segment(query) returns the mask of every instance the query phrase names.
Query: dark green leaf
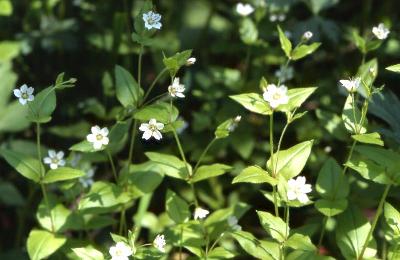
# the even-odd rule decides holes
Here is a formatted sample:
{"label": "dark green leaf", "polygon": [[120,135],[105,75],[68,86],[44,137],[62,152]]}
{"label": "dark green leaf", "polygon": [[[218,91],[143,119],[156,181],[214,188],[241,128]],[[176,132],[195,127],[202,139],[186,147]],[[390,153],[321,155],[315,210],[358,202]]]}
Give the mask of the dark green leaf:
{"label": "dark green leaf", "polygon": [[167,192],[166,199],[166,203],[165,205],[166,211],[169,216],[175,223],[180,224],[186,222],[190,217],[190,213],[188,204],[175,193],[173,191],[169,190]]}

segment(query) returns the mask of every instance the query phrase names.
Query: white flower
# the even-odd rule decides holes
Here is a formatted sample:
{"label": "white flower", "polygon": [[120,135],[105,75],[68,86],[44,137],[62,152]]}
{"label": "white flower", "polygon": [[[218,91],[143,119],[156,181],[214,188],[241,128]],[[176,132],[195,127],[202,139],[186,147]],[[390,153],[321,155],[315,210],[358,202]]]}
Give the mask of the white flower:
{"label": "white flower", "polygon": [[300,176],[295,179],[290,179],[288,182],[288,189],[287,194],[288,200],[297,200],[301,202],[302,203],[307,203],[309,200],[307,193],[311,193],[312,189],[310,184],[306,184],[306,179],[304,176]]}
{"label": "white flower", "polygon": [[236,6],[236,11],[239,15],[243,16],[247,16],[254,12],[254,8],[249,4],[238,3]]}
{"label": "white flower", "polygon": [[165,237],[164,235],[159,235],[161,234],[157,235],[153,242],[154,247],[158,249],[160,251],[164,253],[165,252],[165,248],[166,244]]}
{"label": "white flower", "polygon": [[194,57],[189,57],[191,58],[187,59],[186,65],[189,66],[195,64],[195,63],[197,59]]}
{"label": "white flower", "polygon": [[284,84],[278,87],[274,84],[269,84],[263,94],[263,96],[264,100],[268,102],[272,109],[274,109],[280,105],[288,103],[289,99],[287,95],[287,88]]}
{"label": "white flower", "polygon": [[117,242],[115,246],[112,246],[109,250],[109,252],[112,258],[110,259],[113,260],[128,260],[129,258],[133,253],[133,251],[130,246],[123,242]]}
{"label": "white flower", "polygon": [[306,31],[305,33],[304,31],[303,37],[305,40],[309,40],[313,37],[313,33],[310,31]]}
{"label": "white flower", "polygon": [[60,151],[58,153],[54,150],[49,150],[48,153],[48,157],[45,157],[43,160],[45,164],[49,164],[51,169],[56,169],[60,166],[64,166],[65,164],[65,160],[63,159],[64,155],[64,152]]}
{"label": "white flower", "polygon": [[109,138],[107,137],[109,133],[108,129],[105,127],[101,129],[100,127],[96,125],[91,128],[91,134],[87,135],[87,141],[93,143],[93,148],[97,150],[101,149],[102,147],[108,145],[109,141]]}
{"label": "white flower", "polygon": [[85,172],[85,176],[80,177],[79,180],[79,181],[83,187],[84,188],[90,187],[93,183],[94,182],[93,178],[95,171],[95,169],[93,168],[91,168]]}
{"label": "white flower", "polygon": [[209,211],[199,207],[195,208],[194,214],[194,218],[195,220],[200,219],[204,219],[209,213]]}
{"label": "white flower", "polygon": [[240,231],[242,229],[240,225],[238,225],[238,218],[237,220],[236,216],[231,216],[229,217],[228,217],[227,221],[230,228],[231,228],[235,231]]}
{"label": "white flower", "polygon": [[377,27],[373,27],[372,30],[373,33],[378,39],[383,40],[387,38],[390,32],[388,28],[387,29],[383,23],[380,23]]}
{"label": "white flower", "polygon": [[143,19],[145,23],[145,28],[148,30],[150,30],[154,28],[156,29],[160,29],[162,25],[160,21],[161,19],[161,15],[152,11],[150,11],[144,14],[143,15]]}
{"label": "white flower", "polygon": [[34,99],[34,94],[33,96],[34,89],[33,87],[29,87],[25,84],[24,84],[18,89],[14,89],[13,92],[15,96],[19,99],[20,104],[24,105],[27,104],[28,101],[33,101]]}
{"label": "white flower", "polygon": [[183,98],[186,96],[182,93],[185,91],[185,86],[182,84],[180,84],[180,81],[178,77],[177,77],[175,78],[174,79],[172,85],[169,86],[168,89],[170,96],[174,97],[178,97]]}
{"label": "white flower", "polygon": [[278,21],[284,21],[286,19],[286,15],[282,13],[283,14],[279,14],[278,17]]}
{"label": "white flower", "polygon": [[148,140],[153,136],[156,140],[160,140],[162,137],[162,135],[160,131],[158,130],[162,130],[164,128],[164,124],[162,123],[157,122],[156,119],[150,119],[148,123],[142,123],[139,128],[139,130],[144,132],[142,138],[146,140]]}
{"label": "white flower", "polygon": [[342,84],[342,86],[346,88],[348,92],[355,92],[358,88],[360,84],[361,80],[361,78],[357,77],[357,78],[346,80],[342,80],[338,81]]}

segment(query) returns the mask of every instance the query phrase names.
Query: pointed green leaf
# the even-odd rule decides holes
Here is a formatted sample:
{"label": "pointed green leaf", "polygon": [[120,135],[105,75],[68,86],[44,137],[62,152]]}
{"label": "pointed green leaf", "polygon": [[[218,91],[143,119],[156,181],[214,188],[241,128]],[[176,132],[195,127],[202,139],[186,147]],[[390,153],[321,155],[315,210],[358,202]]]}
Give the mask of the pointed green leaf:
{"label": "pointed green leaf", "polygon": [[392,71],[393,72],[400,73],[400,64],[395,64],[397,65],[392,65],[388,67],[386,67],[386,70]]}
{"label": "pointed green leaf", "polygon": [[194,174],[193,178],[191,180],[192,184],[193,183],[224,174],[232,169],[233,168],[229,166],[224,164],[211,164],[213,165],[208,165],[200,166]]}
{"label": "pointed green leaf", "polygon": [[306,88],[297,88],[289,89],[287,93],[289,99],[288,104],[278,106],[277,111],[279,111],[288,112],[300,107],[307,99],[317,88],[315,87],[310,87]]}
{"label": "pointed green leaf", "polygon": [[350,136],[355,140],[361,143],[373,144],[381,146],[384,146],[384,142],[383,142],[379,133],[376,132],[370,133],[355,135]]}
{"label": "pointed green leaf", "polygon": [[303,44],[297,47],[293,50],[291,54],[291,58],[294,60],[298,60],[306,56],[311,54],[316,50],[317,50],[321,43],[317,42],[316,42],[309,45]]}
{"label": "pointed green leaf", "polygon": [[260,94],[254,93],[244,93],[246,94],[242,94],[230,96],[230,98],[234,100],[239,103],[248,110],[255,113],[266,115],[270,115],[272,112],[271,108],[268,103],[264,100]]}
{"label": "pointed green leaf", "polygon": [[27,248],[29,256],[31,260],[38,260],[46,258],[51,255],[56,251],[66,242],[66,238],[59,235],[56,235],[46,231],[40,230],[35,230],[35,229],[30,232],[27,242]]}
{"label": "pointed green leaf", "polygon": [[55,88],[51,86],[41,91],[37,94],[35,96],[33,101],[29,103],[30,108],[28,111],[28,119],[33,122],[44,123],[48,122],[51,120],[51,116],[54,111],[56,107],[56,99]]}
{"label": "pointed green leaf", "polygon": [[287,237],[289,234],[289,228],[286,224],[282,219],[271,214],[267,212],[259,211],[257,211],[258,216],[261,224],[268,234],[274,239],[279,242],[283,242],[286,241]]}
{"label": "pointed green leaf", "polygon": [[259,240],[250,233],[243,231],[237,231],[232,234],[233,238],[235,239],[246,252],[257,259],[270,260],[279,260],[279,244],[271,241]]}
{"label": "pointed green leaf", "polygon": [[48,171],[43,179],[44,184],[45,183],[53,183],[55,182],[69,180],[79,178],[86,175],[85,174],[82,170],[75,169],[68,167],[61,167],[59,168],[52,170],[54,169],[52,169]]}
{"label": "pointed green leaf", "polygon": [[89,246],[78,248],[72,248],[73,252],[80,258],[78,259],[93,260],[103,260],[104,258],[104,257],[103,253],[97,250],[91,246],[89,244]]}
{"label": "pointed green leaf", "polygon": [[140,87],[134,78],[129,71],[118,65],[116,65],[114,70],[115,74],[115,80],[116,94],[117,98],[121,104],[125,107],[131,106],[134,108],[136,108],[141,97],[142,91]]}
{"label": "pointed green leaf", "polygon": [[175,193],[173,191],[169,190],[167,191],[165,208],[168,215],[176,224],[180,224],[186,222],[190,217],[190,213],[188,204]]}
{"label": "pointed green leaf", "polygon": [[155,119],[159,122],[166,124],[170,122],[174,122],[178,117],[179,113],[178,109],[176,107],[164,102],[160,102],[158,103],[152,104],[143,108],[139,110],[134,113],[134,118],[147,123],[150,119]]}
{"label": "pointed green leaf", "polygon": [[39,182],[40,181],[41,171],[44,172],[44,169],[42,165],[39,161],[24,154],[19,153],[9,150],[4,149],[0,149],[0,153],[5,160],[18,172],[25,177],[35,182]]}
{"label": "pointed green leaf", "polygon": [[364,119],[363,125],[360,124],[361,118],[361,113],[359,109],[358,109],[356,105],[353,110],[353,99],[351,95],[349,95],[346,100],[343,110],[342,115],[342,119],[345,127],[348,131],[349,132],[353,134],[361,134],[366,133],[366,119]]}
{"label": "pointed green leaf", "polygon": [[161,167],[165,175],[167,175],[171,177],[185,180],[188,178],[191,173],[191,167],[189,164],[188,167],[190,172],[188,174],[187,168],[184,162],[175,156],[171,155],[164,154],[152,152],[148,152],[144,154],[152,161],[159,164]]}
{"label": "pointed green leaf", "polygon": [[279,24],[277,27],[279,35],[279,38],[282,50],[283,50],[288,58],[291,58],[292,45],[290,41],[279,26]]}
{"label": "pointed green leaf", "polygon": [[278,181],[272,177],[269,173],[258,166],[251,166],[242,170],[239,175],[234,178],[232,182],[232,184],[245,182],[246,183],[268,183],[274,186],[278,183]]}

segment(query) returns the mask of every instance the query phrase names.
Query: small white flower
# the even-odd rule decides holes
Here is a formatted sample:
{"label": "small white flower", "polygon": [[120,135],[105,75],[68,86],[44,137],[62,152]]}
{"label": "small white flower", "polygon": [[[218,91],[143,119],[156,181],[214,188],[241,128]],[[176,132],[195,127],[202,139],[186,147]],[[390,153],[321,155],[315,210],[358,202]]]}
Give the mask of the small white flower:
{"label": "small white flower", "polygon": [[180,84],[180,81],[178,77],[177,77],[175,78],[174,79],[172,85],[171,84],[168,88],[169,93],[171,97],[178,97],[183,98],[186,96],[182,93],[185,91],[185,86],[182,84]]}
{"label": "small white flower", "polygon": [[165,253],[165,248],[166,244],[165,237],[164,235],[159,235],[161,234],[157,235],[153,242],[154,247],[158,249],[160,251],[164,253]]}
{"label": "small white flower", "polygon": [[91,134],[87,135],[87,141],[93,143],[93,148],[97,150],[101,149],[102,147],[108,145],[109,141],[109,138],[107,137],[109,133],[108,129],[105,127],[101,129],[100,127],[96,125],[91,128]]}
{"label": "small white flower", "polygon": [[278,87],[274,84],[269,84],[263,94],[263,96],[264,100],[268,102],[272,109],[274,109],[280,105],[284,104],[288,104],[289,98],[287,95],[287,88],[284,84]]}
{"label": "small white flower", "polygon": [[279,14],[277,18],[279,22],[280,21],[284,21],[286,19],[286,15],[282,13],[283,14]]}
{"label": "small white flower", "polygon": [[238,218],[237,220],[236,216],[232,216],[228,217],[227,221],[230,228],[235,231],[240,231],[242,229],[240,225],[238,225]]}
{"label": "small white flower", "polygon": [[383,23],[380,23],[376,28],[376,26],[372,28],[372,31],[373,33],[378,39],[383,40],[387,38],[390,32],[388,28],[387,29]]}
{"label": "small white flower", "polygon": [[306,31],[305,33],[304,31],[303,37],[305,40],[309,40],[313,37],[313,33],[310,31]]}
{"label": "small white flower", "polygon": [[95,173],[95,169],[93,168],[91,168],[85,172],[85,176],[80,177],[79,180],[79,181],[83,187],[84,188],[90,187],[94,182],[93,177]]}
{"label": "small white flower", "polygon": [[60,166],[64,166],[65,164],[65,160],[63,159],[64,155],[64,152],[60,151],[58,153],[54,150],[49,150],[48,153],[48,157],[45,157],[43,160],[45,164],[49,164],[51,169],[56,169]]}
{"label": "small white flower", "polygon": [[275,75],[279,80],[280,78],[281,82],[285,82],[292,79],[294,74],[294,70],[292,66],[289,66],[285,68],[284,66],[281,66],[279,70],[275,71]]}
{"label": "small white flower", "polygon": [[25,105],[29,100],[29,102],[34,100],[34,94],[33,96],[34,89],[33,87],[29,87],[25,84],[24,84],[18,89],[14,89],[13,92],[15,96],[19,99],[20,104]]}
{"label": "small white flower", "polygon": [[113,260],[128,260],[129,258],[133,253],[133,251],[130,246],[123,242],[117,242],[115,246],[110,247],[109,252],[112,258],[110,259]]}
{"label": "small white flower", "polygon": [[194,214],[194,218],[195,220],[200,219],[204,219],[209,213],[209,211],[199,207],[195,208]]}
{"label": "small white flower", "polygon": [[287,194],[288,200],[297,200],[302,203],[307,203],[309,200],[307,193],[311,193],[312,189],[310,184],[306,184],[306,179],[304,176],[300,176],[295,179],[290,179],[288,182],[288,189]]}
{"label": "small white flower", "polygon": [[239,123],[240,122],[242,117],[239,115],[238,115],[234,118],[234,122],[237,123]]}
{"label": "small white flower", "polygon": [[186,65],[189,66],[195,64],[197,59],[194,57],[189,57],[191,58],[187,59]]}
{"label": "small white flower", "polygon": [[272,22],[275,22],[278,18],[276,14],[272,14],[269,16],[269,20]]}
{"label": "small white flower", "polygon": [[150,119],[148,123],[142,123],[139,128],[139,130],[144,132],[142,138],[146,140],[148,140],[153,136],[156,140],[160,140],[162,137],[162,135],[160,131],[161,130],[164,128],[164,124],[162,123],[157,122],[156,119]]}
{"label": "small white flower", "polygon": [[252,5],[248,4],[238,3],[236,6],[236,11],[239,15],[243,16],[247,16],[254,12],[254,7],[253,9]]}
{"label": "small white flower", "polygon": [[360,85],[361,79],[362,78],[358,77],[357,78],[346,80],[342,80],[338,81],[342,84],[342,86],[346,88],[348,92],[356,92]]}
{"label": "small white flower", "polygon": [[160,19],[161,21],[161,15],[152,11],[146,12],[148,13],[143,14],[143,19],[145,23],[145,28],[148,30],[150,30],[154,28],[157,29],[161,29],[162,23],[161,25]]}

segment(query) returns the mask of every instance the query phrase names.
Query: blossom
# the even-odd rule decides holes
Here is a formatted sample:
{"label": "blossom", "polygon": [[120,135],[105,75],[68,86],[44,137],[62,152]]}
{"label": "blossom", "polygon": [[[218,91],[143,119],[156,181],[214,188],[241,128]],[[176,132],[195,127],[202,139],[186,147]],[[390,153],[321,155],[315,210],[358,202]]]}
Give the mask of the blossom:
{"label": "blossom", "polygon": [[180,81],[178,77],[175,77],[172,84],[168,88],[169,93],[171,97],[178,97],[183,98],[186,96],[182,93],[185,91],[185,86],[182,84],[180,84]]}
{"label": "blossom", "polygon": [[164,128],[164,124],[156,121],[156,119],[150,119],[148,123],[143,123],[140,125],[139,130],[144,132],[142,138],[146,140],[148,140],[153,136],[156,140],[160,140],[162,137],[162,135],[160,131],[161,130]]}
{"label": "blossom", "polygon": [[109,133],[108,129],[105,127],[101,129],[100,127],[96,125],[91,128],[91,134],[87,135],[87,141],[93,143],[93,148],[97,150],[101,149],[104,146],[102,145],[106,146],[109,142],[109,138],[107,137]]}
{"label": "blossom", "polygon": [[361,80],[361,78],[359,77],[356,78],[347,80],[342,80],[338,81],[342,84],[342,86],[346,88],[348,92],[355,92],[358,88],[360,84]]}
{"label": "blossom", "polygon": [[235,231],[240,231],[242,229],[240,225],[238,225],[238,220],[236,216],[231,216],[229,217],[228,217],[227,221],[230,228]]}
{"label": "blossom", "polygon": [[194,214],[194,218],[195,220],[200,219],[204,219],[209,213],[209,211],[199,207],[195,208]]}
{"label": "blossom", "polygon": [[387,29],[383,23],[380,23],[379,25],[372,28],[372,31],[373,33],[378,39],[383,40],[387,38],[390,32],[388,28]]}
{"label": "blossom", "polygon": [[164,235],[159,235],[161,234],[157,235],[153,242],[154,247],[158,249],[160,251],[164,253],[165,252],[165,248],[166,244],[165,237]]}
{"label": "blossom", "polygon": [[187,59],[186,64],[188,66],[195,64],[195,63],[197,59],[194,57],[189,57],[191,58]]}
{"label": "blossom", "polygon": [[161,29],[162,23],[161,25],[160,19],[161,21],[161,15],[152,11],[146,12],[148,13],[143,14],[143,19],[145,23],[145,28],[148,30],[150,30],[154,28],[157,29]]}
{"label": "blossom", "polygon": [[29,87],[25,84],[24,84],[18,89],[14,89],[13,92],[15,96],[19,99],[20,104],[24,105],[27,104],[28,101],[33,101],[34,99],[34,94],[33,96],[34,89],[33,87]]}
{"label": "blossom", "polygon": [[309,40],[313,37],[313,33],[310,31],[306,31],[305,33],[304,31],[303,37],[305,40]]}
{"label": "blossom", "polygon": [[243,16],[247,16],[254,12],[254,7],[253,9],[252,5],[248,4],[238,3],[236,6],[236,11],[239,15]]}
{"label": "blossom", "polygon": [[84,188],[86,188],[92,185],[94,181],[93,178],[95,171],[95,169],[93,168],[91,168],[85,172],[85,175],[79,178],[79,181]]}
{"label": "blossom", "polygon": [[307,193],[311,193],[312,189],[310,184],[306,184],[306,179],[304,176],[300,176],[295,179],[290,179],[288,182],[288,189],[287,194],[288,200],[297,200],[301,202],[302,203],[307,203],[309,200]]}
{"label": "blossom", "polygon": [[48,157],[45,157],[43,160],[45,164],[49,164],[51,169],[56,169],[60,166],[64,166],[65,164],[65,160],[63,159],[64,155],[64,152],[61,151],[57,152],[54,150],[49,150],[48,153]]}
{"label": "blossom", "polygon": [[117,242],[115,246],[110,247],[109,252],[112,258],[110,259],[113,260],[128,260],[129,258],[133,253],[133,252],[130,246],[123,242]]}
{"label": "blossom", "polygon": [[287,95],[287,88],[284,84],[278,87],[274,84],[269,84],[263,94],[263,96],[264,100],[268,102],[272,109],[274,109],[280,105],[284,104],[288,104],[289,98]]}

